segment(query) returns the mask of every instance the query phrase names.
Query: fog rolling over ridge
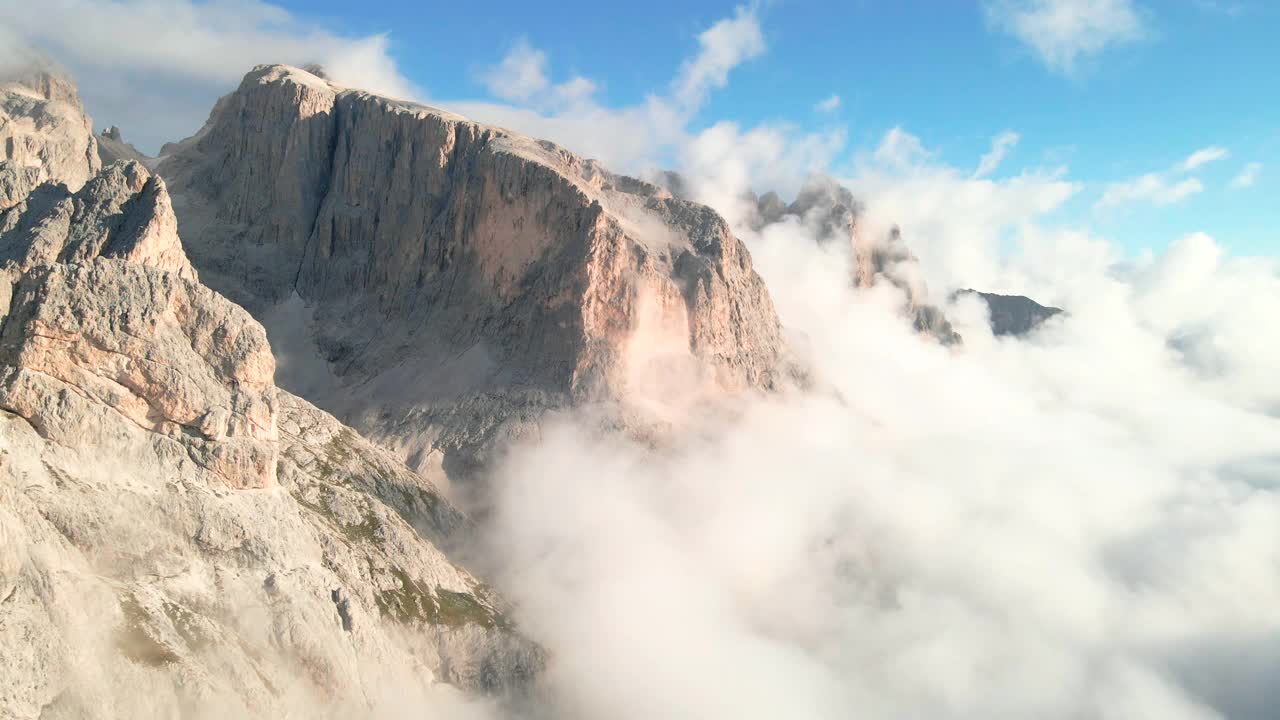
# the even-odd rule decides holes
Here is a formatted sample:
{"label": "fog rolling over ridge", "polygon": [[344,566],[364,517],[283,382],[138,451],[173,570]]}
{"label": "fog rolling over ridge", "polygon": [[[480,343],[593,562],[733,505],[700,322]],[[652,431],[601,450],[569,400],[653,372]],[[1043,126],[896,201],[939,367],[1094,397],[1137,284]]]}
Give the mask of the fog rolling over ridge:
{"label": "fog rolling over ridge", "polygon": [[[976,170],[952,167],[899,127],[850,167],[815,163],[826,140],[726,122],[695,130],[690,118],[735,65],[764,51],[755,8],[742,8],[698,35],[699,50],[640,114],[548,100],[571,91],[529,71],[492,80],[512,106],[458,104],[458,110],[498,115],[510,129],[358,88],[367,66],[397,95],[414,93],[379,47],[350,59],[347,39],[318,35],[337,70],[244,63],[200,131],[152,158],[127,145],[129,127],[97,137],[71,85],[47,74],[23,75],[0,90],[0,610],[0,716],[73,718],[174,717],[762,718],[1275,718],[1280,708],[1280,337],[1280,260],[1233,256],[1205,232],[1177,236],[1162,252],[1131,256],[1109,240],[1047,219],[1079,187],[1060,173],[989,177],[1017,137],[998,137]],[[619,119],[637,127],[615,169],[577,155],[572,130]],[[190,62],[203,68],[227,62],[204,48]]]}

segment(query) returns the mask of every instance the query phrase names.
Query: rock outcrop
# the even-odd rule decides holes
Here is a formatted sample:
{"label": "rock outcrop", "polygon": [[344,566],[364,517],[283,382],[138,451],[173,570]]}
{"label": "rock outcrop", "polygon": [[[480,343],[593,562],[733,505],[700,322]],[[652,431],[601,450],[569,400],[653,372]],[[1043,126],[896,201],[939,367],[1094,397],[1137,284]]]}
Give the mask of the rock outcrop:
{"label": "rock outcrop", "polygon": [[994,336],[1010,336],[1019,337],[1028,335],[1050,318],[1063,312],[1060,308],[1042,305],[1025,296],[989,293],[968,289],[963,289],[956,292],[954,296],[975,295],[985,303],[988,309],[991,328]]}
{"label": "rock outcrop", "polygon": [[173,272],[184,278],[193,280],[197,277],[182,247],[170,198],[162,179],[149,173],[141,163],[130,161],[112,165],[84,184],[78,192],[72,193],[65,185],[50,183],[43,185],[0,215],[0,263],[11,260],[24,270],[40,264],[76,262],[96,257],[118,258]]}
{"label": "rock outcrop", "polygon": [[457,690],[497,694],[526,687],[542,666],[542,652],[515,631],[498,596],[441,551],[469,533],[469,522],[430,482],[325,413],[274,386],[275,363],[265,330],[247,312],[198,282],[182,252],[163,183],[136,163],[118,163],[101,172],[76,193],[49,182],[2,215],[5,258],[0,274],[0,716],[80,718],[153,717],[355,717],[460,700]]}
{"label": "rock outcrop", "polygon": [[34,189],[50,179],[64,184],[77,191],[101,166],[90,120],[84,111],[73,84],[58,75],[43,70],[31,69],[15,76],[0,78],[0,212],[25,198]]}
{"label": "rock outcrop", "polygon": [[97,140],[98,155],[104,167],[120,161],[135,161],[147,166],[155,160],[147,156],[132,145],[124,140],[119,128],[114,125],[102,131]]}
{"label": "rock outcrop", "polygon": [[674,365],[691,371],[687,392],[727,392],[771,386],[779,377],[783,349],[776,313],[746,249],[717,214],[647,183],[615,175],[556,146],[431,108],[341,88],[300,69],[265,65],[248,74],[237,91],[219,101],[204,128],[194,138],[165,148],[158,171],[170,182],[183,239],[203,280],[262,318],[280,355],[282,386],[297,389],[422,468],[438,463],[463,476],[502,438],[530,431],[547,408],[628,397]]}
{"label": "rock outcrop", "polygon": [[0,408],[24,417],[45,438],[68,446],[107,441],[99,434],[115,417],[179,441],[193,461],[234,487],[269,487],[275,483],[277,450],[274,363],[264,331],[249,315],[206,288],[172,273],[120,260],[93,259],[72,264],[38,265],[14,282],[8,313],[0,334]]}

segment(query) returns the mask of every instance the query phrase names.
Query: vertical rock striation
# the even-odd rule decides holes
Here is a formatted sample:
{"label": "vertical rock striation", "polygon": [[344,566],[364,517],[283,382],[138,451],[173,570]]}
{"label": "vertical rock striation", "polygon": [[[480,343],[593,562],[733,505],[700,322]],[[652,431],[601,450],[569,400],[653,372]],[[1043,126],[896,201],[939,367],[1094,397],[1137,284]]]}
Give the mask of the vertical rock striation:
{"label": "vertical rock striation", "polygon": [[476,465],[499,439],[529,430],[546,408],[632,396],[652,383],[652,365],[690,368],[695,391],[721,393],[771,386],[778,378],[783,348],[776,313],[744,246],[714,212],[644,182],[612,174],[562,149],[428,107],[340,88],[304,70],[265,65],[248,74],[237,91],[220,100],[197,136],[167,149],[159,171],[170,181],[182,233],[201,278],[263,319],[281,356],[281,379],[399,451],[418,468],[439,461],[463,471]]}

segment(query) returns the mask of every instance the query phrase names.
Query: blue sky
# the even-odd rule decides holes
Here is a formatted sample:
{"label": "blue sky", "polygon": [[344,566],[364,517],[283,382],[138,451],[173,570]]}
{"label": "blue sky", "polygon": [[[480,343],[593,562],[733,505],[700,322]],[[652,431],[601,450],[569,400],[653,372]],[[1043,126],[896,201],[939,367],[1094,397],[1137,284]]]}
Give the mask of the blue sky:
{"label": "blue sky", "polygon": [[[1140,27],[1133,37],[1078,56],[1070,69],[1051,67],[1032,46],[995,26],[983,4],[918,0],[891,3],[778,0],[757,8],[766,51],[734,68],[728,85],[715,92],[690,124],[693,129],[726,119],[744,124],[787,123],[806,128],[844,125],[850,153],[872,147],[895,125],[911,131],[944,163],[974,166],[1001,131],[1015,131],[1020,138],[994,175],[1067,165],[1070,177],[1087,185],[1063,209],[1134,250],[1160,247],[1189,231],[1206,231],[1237,253],[1273,254],[1280,245],[1280,180],[1280,43],[1280,3],[1176,2],[1132,3]],[[665,87],[697,47],[699,33],[734,12],[735,3],[491,3],[481,17],[467,4],[384,3],[352,11],[350,2],[286,2],[285,6],[336,29],[363,34],[385,33],[402,72],[434,98],[469,98],[485,95],[478,76],[521,39],[546,54],[552,79],[579,74],[594,80],[601,104],[628,106]],[[1201,148],[1222,147],[1228,154],[1168,183],[1195,177],[1204,189],[1167,205],[1136,200],[1097,210],[1093,206],[1107,185],[1167,171]],[[1252,162],[1260,165],[1251,188],[1229,186]],[[813,105],[834,94],[840,106],[830,113],[815,112]]]}
{"label": "blue sky", "polygon": [[[1000,135],[1013,138],[988,178],[998,183],[1026,174],[1069,179],[1077,190],[1050,215],[1118,242],[1129,252],[1158,249],[1193,231],[1207,232],[1235,254],[1275,254],[1280,245],[1280,157],[1279,3],[1250,0],[1017,0],[862,2],[767,0],[744,8],[735,2],[560,3],[462,3],[224,0],[216,1],[64,0],[36,24],[16,0],[0,0],[0,20],[71,68],[99,125],[117,123],[147,151],[195,130],[213,102],[255,62],[302,62],[313,56],[356,67],[352,79],[552,139],[625,166],[639,159],[677,165],[689,139],[719,122],[779,130],[798,148],[806,138],[840,137],[818,163],[837,176],[850,177],[896,127],[919,139],[930,165],[970,174]],[[649,97],[671,100],[683,68],[706,53],[702,34],[746,12],[760,45],[726,61],[727,82],[705,81],[695,102],[671,102],[679,119],[637,118]],[[536,92],[495,92],[494,74],[505,57],[520,49],[538,60]],[[593,90],[571,102],[556,94],[573,77]],[[823,112],[814,105],[838,95],[838,106]],[[137,42],[106,42],[133,32]]]}

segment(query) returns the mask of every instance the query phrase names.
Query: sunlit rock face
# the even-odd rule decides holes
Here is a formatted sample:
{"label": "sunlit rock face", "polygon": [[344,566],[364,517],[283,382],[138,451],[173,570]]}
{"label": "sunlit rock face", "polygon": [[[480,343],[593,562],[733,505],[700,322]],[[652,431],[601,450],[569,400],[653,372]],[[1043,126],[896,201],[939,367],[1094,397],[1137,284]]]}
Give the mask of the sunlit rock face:
{"label": "sunlit rock face", "polygon": [[[423,469],[438,466],[465,476],[505,440],[533,431],[547,409],[627,397],[661,366],[693,368],[692,392],[729,393],[775,385],[784,354],[776,313],[746,249],[716,213],[647,183],[615,175],[556,146],[424,106],[337,87],[312,72],[266,65],[248,74],[237,91],[221,99],[196,137],[166,148],[158,171],[169,181],[183,239],[203,281],[248,308],[266,324],[278,353],[280,384],[315,400]],[[646,337],[662,336],[660,343],[633,341],[643,319]]]}
{"label": "sunlit rock face", "polygon": [[86,114],[73,84],[54,74],[38,68],[0,77],[0,212],[24,199],[35,188],[49,180],[60,182],[73,191],[77,190],[102,167],[90,119]]}

